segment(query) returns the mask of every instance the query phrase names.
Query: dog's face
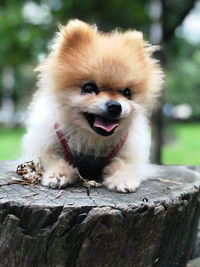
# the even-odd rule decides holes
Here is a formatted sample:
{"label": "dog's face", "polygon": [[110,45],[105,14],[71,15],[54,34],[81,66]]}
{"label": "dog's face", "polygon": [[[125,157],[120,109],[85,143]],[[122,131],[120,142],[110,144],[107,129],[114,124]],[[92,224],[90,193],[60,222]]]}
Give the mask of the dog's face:
{"label": "dog's face", "polygon": [[155,95],[160,91],[162,83],[162,72],[159,66],[151,57],[154,48],[144,43],[141,32],[129,31],[124,33],[114,32],[107,34],[98,32],[96,28],[77,20],[73,20],[68,23],[66,27],[62,27],[58,37],[55,40],[52,52],[47,59],[38,69],[42,74],[43,80],[47,79],[51,79],[51,93],[54,93],[60,106],[61,117],[65,118],[68,124],[70,119],[71,127],[77,127],[98,135],[105,136],[109,136],[120,130],[125,130],[129,125],[133,116],[142,109],[149,108],[154,103]]}

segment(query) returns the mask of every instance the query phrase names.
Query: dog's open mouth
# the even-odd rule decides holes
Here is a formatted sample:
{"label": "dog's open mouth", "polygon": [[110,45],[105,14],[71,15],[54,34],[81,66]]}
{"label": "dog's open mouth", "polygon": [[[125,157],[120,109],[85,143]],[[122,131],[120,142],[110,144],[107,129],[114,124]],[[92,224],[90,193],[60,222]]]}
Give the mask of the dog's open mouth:
{"label": "dog's open mouth", "polygon": [[119,124],[119,120],[112,120],[102,116],[88,113],[83,113],[83,114],[87,120],[91,128],[97,133],[104,136],[108,136],[113,134],[115,130],[118,126]]}

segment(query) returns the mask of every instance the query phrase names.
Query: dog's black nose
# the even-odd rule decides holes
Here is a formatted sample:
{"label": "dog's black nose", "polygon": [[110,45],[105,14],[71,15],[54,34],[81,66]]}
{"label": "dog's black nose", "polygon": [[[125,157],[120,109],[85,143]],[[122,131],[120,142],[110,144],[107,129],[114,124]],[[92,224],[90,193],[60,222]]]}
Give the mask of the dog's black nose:
{"label": "dog's black nose", "polygon": [[115,101],[109,101],[106,103],[108,114],[115,117],[119,116],[122,110],[121,104],[119,102]]}

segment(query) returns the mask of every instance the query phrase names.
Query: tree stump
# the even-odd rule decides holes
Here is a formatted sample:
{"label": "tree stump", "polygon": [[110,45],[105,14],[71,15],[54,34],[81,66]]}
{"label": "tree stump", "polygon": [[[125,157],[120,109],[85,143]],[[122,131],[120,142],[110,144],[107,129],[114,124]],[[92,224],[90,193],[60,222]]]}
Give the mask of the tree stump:
{"label": "tree stump", "polygon": [[139,267],[158,266],[162,267],[185,266],[192,254],[195,241],[200,210],[200,194],[199,187],[200,183],[198,175],[194,172],[184,167],[157,167],[158,173],[157,177],[152,177],[149,181],[143,182],[136,193],[125,194],[110,192],[105,188],[91,189],[88,194],[86,188],[76,187],[71,187],[62,191],[39,186],[35,187],[28,185],[15,184],[12,178],[14,174],[9,166],[1,162],[0,167],[0,267],[53,266],[81,267],[131,267]]}

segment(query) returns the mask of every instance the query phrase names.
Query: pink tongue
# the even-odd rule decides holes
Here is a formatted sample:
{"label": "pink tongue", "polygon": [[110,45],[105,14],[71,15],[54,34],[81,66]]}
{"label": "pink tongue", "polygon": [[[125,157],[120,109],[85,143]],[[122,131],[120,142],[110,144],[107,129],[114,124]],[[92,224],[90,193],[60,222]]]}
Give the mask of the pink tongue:
{"label": "pink tongue", "polygon": [[110,132],[116,127],[120,124],[115,122],[114,122],[103,118],[103,117],[96,115],[95,118],[94,126],[105,130],[105,131]]}

